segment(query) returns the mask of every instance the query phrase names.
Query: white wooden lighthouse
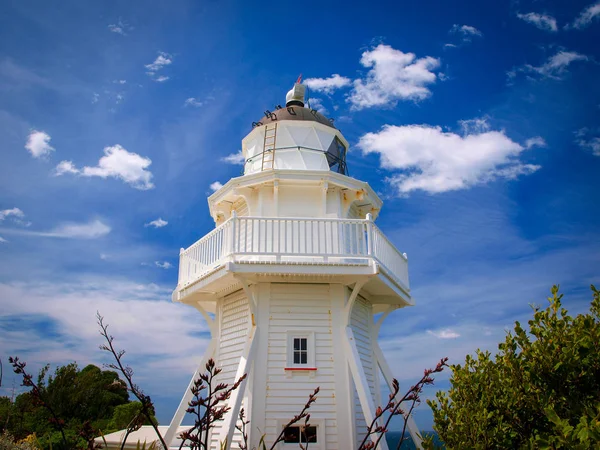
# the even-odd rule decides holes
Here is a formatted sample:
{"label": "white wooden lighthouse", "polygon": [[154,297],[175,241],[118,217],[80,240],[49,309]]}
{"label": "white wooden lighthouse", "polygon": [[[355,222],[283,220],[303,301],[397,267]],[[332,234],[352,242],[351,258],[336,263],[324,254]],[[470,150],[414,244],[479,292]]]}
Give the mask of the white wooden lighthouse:
{"label": "white wooden lighthouse", "polygon": [[[216,228],[180,253],[179,278],[172,300],[194,306],[208,323],[212,338],[193,380],[212,356],[223,369],[222,381],[231,383],[247,372],[247,381],[229,398],[230,412],[212,434],[213,449],[226,439],[237,449],[235,421],[242,405],[249,417],[251,448],[257,445],[262,433],[267,433],[266,442],[273,442],[285,423],[300,411],[314,387],[321,387],[316,403],[310,408],[313,437],[309,449],[355,450],[382,399],[380,391],[380,374],[389,385],[393,377],[376,340],[381,324],[391,311],[412,304],[409,287],[407,260],[374,224],[383,203],[367,183],[348,177],[346,163],[348,143],[327,117],[304,106],[305,86],[297,82],[286,97],[286,106],[265,113],[241,143],[245,164],[243,176],[233,178],[207,199]],[[165,436],[167,443],[173,443],[192,394],[187,390]],[[300,448],[292,435],[279,449]],[[409,417],[409,431],[417,440],[417,428]]]}

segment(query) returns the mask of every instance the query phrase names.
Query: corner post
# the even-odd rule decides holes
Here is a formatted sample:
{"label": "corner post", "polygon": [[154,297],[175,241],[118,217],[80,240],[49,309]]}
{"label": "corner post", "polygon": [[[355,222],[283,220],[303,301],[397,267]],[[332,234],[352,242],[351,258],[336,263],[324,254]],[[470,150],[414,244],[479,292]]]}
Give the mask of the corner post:
{"label": "corner post", "polygon": [[[180,248],[179,256],[179,260],[178,281],[178,288],[182,283],[182,276],[184,272],[184,256],[185,250],[184,248]],[[189,269],[188,267],[188,271],[189,273]]]}
{"label": "corner post", "polygon": [[371,213],[367,213],[366,218],[367,251],[368,256],[373,256],[373,217]]}
{"label": "corner post", "polygon": [[232,258],[237,249],[236,235],[237,223],[237,212],[233,209],[231,216],[231,244],[230,255]]}

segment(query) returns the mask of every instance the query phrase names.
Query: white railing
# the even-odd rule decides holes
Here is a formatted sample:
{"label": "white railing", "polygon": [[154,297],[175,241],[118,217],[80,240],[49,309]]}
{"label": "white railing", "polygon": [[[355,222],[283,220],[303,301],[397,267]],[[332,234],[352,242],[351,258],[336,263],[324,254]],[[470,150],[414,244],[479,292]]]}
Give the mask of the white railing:
{"label": "white railing", "polygon": [[304,264],[311,263],[344,265],[366,263],[375,260],[383,266],[391,277],[408,286],[407,260],[393,245],[369,218],[365,220],[356,219],[285,218],[239,217],[234,216],[185,250],[180,252],[179,287],[184,287],[201,278],[227,261],[248,262]]}

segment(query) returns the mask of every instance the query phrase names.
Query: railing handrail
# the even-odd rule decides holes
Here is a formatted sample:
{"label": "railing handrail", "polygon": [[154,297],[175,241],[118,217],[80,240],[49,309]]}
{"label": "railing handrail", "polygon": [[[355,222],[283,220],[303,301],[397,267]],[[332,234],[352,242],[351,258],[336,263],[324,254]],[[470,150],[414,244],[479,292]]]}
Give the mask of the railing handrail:
{"label": "railing handrail", "polygon": [[408,259],[403,252],[400,252],[397,248],[387,237],[379,227],[373,222],[372,225],[374,229],[374,231],[377,231],[379,235],[380,236],[385,240],[390,247],[394,250],[406,261],[408,261]]}
{"label": "railing handrail", "polygon": [[306,217],[271,217],[249,216],[237,216],[237,219],[248,219],[271,220],[284,220],[291,221],[289,220],[306,221],[312,221],[335,222],[361,223],[367,222],[368,221],[365,219],[325,218],[316,218]]}
{"label": "railing handrail", "polygon": [[189,250],[199,245],[200,245],[211,238],[212,236],[216,234],[221,230],[230,222],[237,218],[232,216],[224,222],[212,230],[200,239],[192,244],[188,248],[184,249],[184,254],[188,252],[188,250]]}

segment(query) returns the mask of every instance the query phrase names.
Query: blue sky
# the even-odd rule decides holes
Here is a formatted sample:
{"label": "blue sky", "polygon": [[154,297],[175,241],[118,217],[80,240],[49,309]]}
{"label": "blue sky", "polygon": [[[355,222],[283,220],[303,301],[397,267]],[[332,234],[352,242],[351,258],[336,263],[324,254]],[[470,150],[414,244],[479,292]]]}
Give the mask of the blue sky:
{"label": "blue sky", "polygon": [[[99,309],[128,355],[140,383],[156,401],[160,421],[168,422],[207,343],[208,331],[200,315],[187,307],[170,303],[170,293],[176,284],[179,247],[187,247],[213,228],[205,199],[215,185],[240,174],[241,166],[234,163],[241,140],[264,111],[280,103],[300,72],[307,79],[313,106],[325,111],[351,144],[348,160],[350,175],[370,183],[385,201],[378,224],[401,250],[407,252],[415,307],[393,313],[382,329],[381,342],[395,372],[405,388],[444,355],[456,364],[477,348],[493,349],[514,321],[528,318],[531,303],[543,303],[552,284],[560,283],[571,311],[583,311],[590,299],[588,284],[600,284],[600,215],[596,203],[600,189],[600,48],[600,4],[588,1],[477,2],[301,2],[262,3],[172,0],[167,2],[49,2],[8,0],[0,19],[0,357],[17,354],[35,369],[46,363],[103,363],[94,314]],[[421,428],[431,429],[431,415],[423,405],[415,414]],[[0,393],[9,395],[14,379],[8,376]],[[439,377],[438,388],[448,387],[447,374]]]}

